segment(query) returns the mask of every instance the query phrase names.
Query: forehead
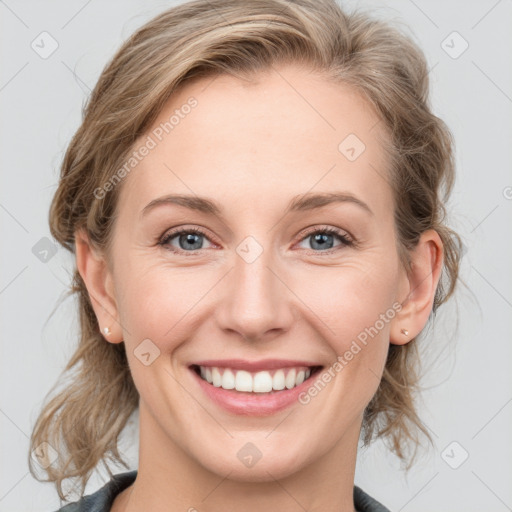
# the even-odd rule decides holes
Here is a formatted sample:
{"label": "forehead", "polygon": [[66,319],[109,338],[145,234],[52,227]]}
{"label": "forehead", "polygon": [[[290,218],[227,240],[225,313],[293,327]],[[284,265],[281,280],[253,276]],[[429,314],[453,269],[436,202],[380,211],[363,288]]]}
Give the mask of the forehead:
{"label": "forehead", "polygon": [[288,198],[311,191],[348,191],[373,204],[377,211],[390,209],[391,191],[387,181],[387,159],[382,144],[387,135],[376,113],[360,93],[346,84],[336,84],[313,72],[292,65],[256,75],[253,81],[245,81],[226,75],[196,79],[180,88],[167,102],[152,126],[134,145],[134,150],[151,141],[151,148],[126,179],[121,194],[124,202],[139,213],[149,201],[164,194],[183,193],[212,197],[220,202],[257,207],[268,207],[269,201],[282,206]]}

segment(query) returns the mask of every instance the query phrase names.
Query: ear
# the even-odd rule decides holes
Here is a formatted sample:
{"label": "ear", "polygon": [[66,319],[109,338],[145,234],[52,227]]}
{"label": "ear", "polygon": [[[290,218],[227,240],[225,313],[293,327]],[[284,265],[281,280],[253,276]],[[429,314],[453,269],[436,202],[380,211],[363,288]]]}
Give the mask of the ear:
{"label": "ear", "polygon": [[[113,277],[109,269],[104,256],[99,254],[91,244],[88,236],[82,228],[75,233],[75,251],[77,268],[86,286],[90,300],[100,327],[101,333],[108,342],[115,343],[119,343],[123,341],[122,330],[120,325],[117,305],[114,292]],[[108,327],[110,331],[106,333],[104,329]]]}
{"label": "ear", "polygon": [[436,290],[441,274],[443,262],[443,244],[439,235],[435,230],[431,229],[424,232],[421,236],[416,247],[410,252],[411,262],[411,268],[409,272],[404,271],[403,285],[405,292],[401,300],[402,308],[396,315],[391,324],[390,343],[398,345],[406,344],[419,334],[425,326],[432,310]]}

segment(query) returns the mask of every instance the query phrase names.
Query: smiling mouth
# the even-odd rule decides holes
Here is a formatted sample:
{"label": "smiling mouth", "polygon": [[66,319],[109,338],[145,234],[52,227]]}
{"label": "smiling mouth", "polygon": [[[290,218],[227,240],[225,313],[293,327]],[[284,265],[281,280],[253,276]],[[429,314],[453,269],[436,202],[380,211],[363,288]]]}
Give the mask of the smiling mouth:
{"label": "smiling mouth", "polygon": [[191,365],[190,368],[203,380],[213,386],[228,390],[251,394],[271,394],[292,389],[300,385],[305,381],[310,379],[320,371],[324,366],[316,366],[290,367],[265,371],[250,372],[245,370],[239,370],[231,368]]}

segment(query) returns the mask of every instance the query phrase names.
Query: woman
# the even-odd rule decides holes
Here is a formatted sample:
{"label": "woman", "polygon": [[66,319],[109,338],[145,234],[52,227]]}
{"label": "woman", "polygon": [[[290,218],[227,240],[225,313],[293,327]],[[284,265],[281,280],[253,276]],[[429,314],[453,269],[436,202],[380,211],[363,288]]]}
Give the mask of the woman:
{"label": "woman", "polygon": [[423,54],[411,41],[391,27],[362,14],[347,14],[332,0],[238,2],[231,0],[196,0],[168,10],[145,25],[128,40],[104,70],[84,112],[84,120],[68,148],[50,214],[51,234],[77,257],[73,291],[79,295],[81,343],[65,370],[76,370],[72,383],[46,404],[34,428],[30,450],[54,450],[59,456],[44,468],[62,498],[62,480],[79,477],[82,493],[92,470],[107,458],[124,463],[117,450],[117,440],[132,412],[139,410],[139,468],[114,476],[104,488],[60,510],[97,510],[131,512],[142,510],[298,510],[382,511],[387,509],[354,484],[358,440],[386,439],[397,456],[412,465],[421,432],[429,438],[412,401],[417,384],[417,339],[435,310],[454,293],[460,257],[459,237],[444,222],[444,204],[454,179],[451,137],[446,125],[429,110],[427,69]]}

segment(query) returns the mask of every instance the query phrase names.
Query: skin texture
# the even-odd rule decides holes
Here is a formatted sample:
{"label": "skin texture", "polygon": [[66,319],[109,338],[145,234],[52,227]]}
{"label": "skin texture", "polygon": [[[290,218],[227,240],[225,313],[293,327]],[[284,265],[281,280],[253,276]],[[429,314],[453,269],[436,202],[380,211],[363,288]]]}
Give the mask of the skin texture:
{"label": "skin texture", "polygon": [[[246,82],[226,75],[193,80],[171,97],[153,127],[166,120],[192,96],[199,102],[122,182],[110,260],[92,249],[84,232],[76,232],[76,263],[89,291],[100,327],[111,327],[105,342],[125,343],[132,376],[140,395],[140,446],[138,476],[135,483],[118,496],[112,509],[116,512],[187,510],[297,511],[300,505],[309,511],[354,511],[352,496],[358,440],[364,409],[377,389],[390,343],[404,344],[423,330],[431,311],[442,262],[442,242],[435,231],[425,231],[412,255],[412,272],[403,270],[397,253],[391,189],[385,178],[388,171],[382,144],[383,124],[358,92],[345,85],[333,84],[314,72],[286,64]],[[362,331],[373,324],[397,302],[403,307],[308,405],[294,404],[283,411],[263,418],[230,414],[211,402],[196,383],[187,365],[202,359],[241,358],[251,360],[282,358],[316,361],[328,368]],[[314,210],[284,213],[290,200],[305,193],[346,191],[366,203],[373,214],[351,202],[335,203]],[[197,212],[178,205],[159,206],[143,217],[140,212],[152,200],[170,193],[206,196],[221,206],[222,215]],[[174,227],[201,228],[207,236],[197,238],[199,250],[191,251],[178,235],[164,247],[158,241]],[[327,239],[328,249],[320,248],[305,228],[335,227],[357,243],[347,247],[335,234]],[[364,152],[351,163],[337,147],[352,132],[367,146]],[[253,236],[264,252],[249,264],[235,250],[247,236]],[[250,469],[240,462],[236,454],[248,441],[257,446],[263,457]],[[147,338],[159,348],[161,354],[146,367],[133,352]]]}

